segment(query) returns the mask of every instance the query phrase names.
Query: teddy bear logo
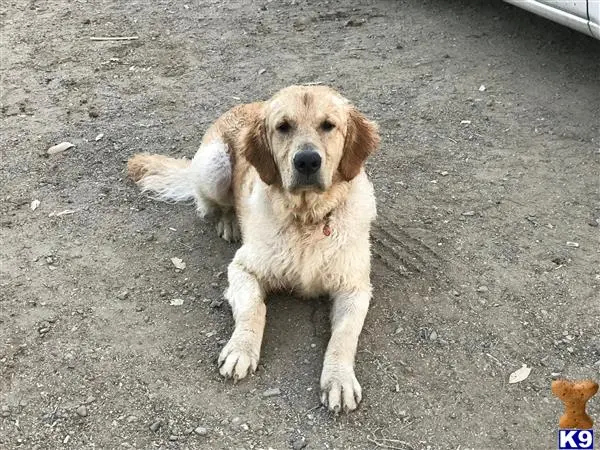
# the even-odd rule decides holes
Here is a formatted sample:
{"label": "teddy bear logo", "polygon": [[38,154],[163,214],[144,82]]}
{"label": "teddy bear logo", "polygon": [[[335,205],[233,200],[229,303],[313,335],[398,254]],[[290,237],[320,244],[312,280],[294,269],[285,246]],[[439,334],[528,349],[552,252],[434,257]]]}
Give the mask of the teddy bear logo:
{"label": "teddy bear logo", "polygon": [[558,380],[554,380],[551,387],[553,394],[563,402],[565,408],[564,413],[560,418],[559,423],[559,428],[564,429],[573,429],[585,430],[593,428],[593,421],[586,411],[586,407],[587,401],[597,393],[599,387],[597,383],[591,380],[587,380],[577,382],[562,379]]}

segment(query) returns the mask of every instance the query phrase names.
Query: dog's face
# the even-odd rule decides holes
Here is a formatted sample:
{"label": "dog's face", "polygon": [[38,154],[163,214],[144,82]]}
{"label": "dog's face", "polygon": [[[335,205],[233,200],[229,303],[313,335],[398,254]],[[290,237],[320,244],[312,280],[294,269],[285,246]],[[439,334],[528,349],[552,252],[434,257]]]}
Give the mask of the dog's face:
{"label": "dog's face", "polygon": [[262,180],[268,184],[280,184],[282,188],[291,193],[300,193],[306,191],[326,191],[333,183],[343,180],[349,181],[359,173],[365,160],[376,148],[379,142],[377,127],[360,113],[344,98],[332,89],[322,86],[292,86],[279,91],[276,95],[264,104],[263,114],[252,123],[245,142],[245,154],[250,163],[256,168]]}

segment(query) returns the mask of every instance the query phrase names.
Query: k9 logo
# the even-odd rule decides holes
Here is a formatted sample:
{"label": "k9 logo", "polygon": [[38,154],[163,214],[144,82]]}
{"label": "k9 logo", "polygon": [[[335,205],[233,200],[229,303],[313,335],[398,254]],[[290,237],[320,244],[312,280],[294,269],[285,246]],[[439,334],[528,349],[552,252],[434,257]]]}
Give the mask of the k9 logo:
{"label": "k9 logo", "polygon": [[579,450],[583,449],[588,450],[593,450],[594,446],[594,434],[593,430],[582,430],[560,429],[558,435],[558,450]]}

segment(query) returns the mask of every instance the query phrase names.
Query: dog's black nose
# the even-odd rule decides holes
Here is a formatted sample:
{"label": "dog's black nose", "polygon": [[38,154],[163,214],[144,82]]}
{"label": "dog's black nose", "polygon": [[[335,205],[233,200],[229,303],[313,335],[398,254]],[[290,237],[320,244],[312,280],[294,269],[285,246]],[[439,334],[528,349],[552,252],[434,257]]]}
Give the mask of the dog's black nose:
{"label": "dog's black nose", "polygon": [[310,149],[304,149],[297,153],[294,157],[293,161],[295,169],[300,173],[307,176],[311,175],[315,173],[320,169],[321,165],[321,157],[317,151]]}

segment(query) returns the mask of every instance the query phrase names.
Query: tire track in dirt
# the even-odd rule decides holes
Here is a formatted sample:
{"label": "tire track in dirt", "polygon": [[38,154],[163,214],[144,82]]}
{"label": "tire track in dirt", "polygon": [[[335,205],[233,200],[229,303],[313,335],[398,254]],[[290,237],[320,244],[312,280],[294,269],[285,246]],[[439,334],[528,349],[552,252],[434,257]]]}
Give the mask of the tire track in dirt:
{"label": "tire track in dirt", "polygon": [[372,246],[373,254],[393,273],[404,278],[414,277],[431,279],[441,286],[452,284],[445,274],[444,264],[437,252],[417,238],[413,237],[398,224],[384,215],[379,215],[371,230]]}

